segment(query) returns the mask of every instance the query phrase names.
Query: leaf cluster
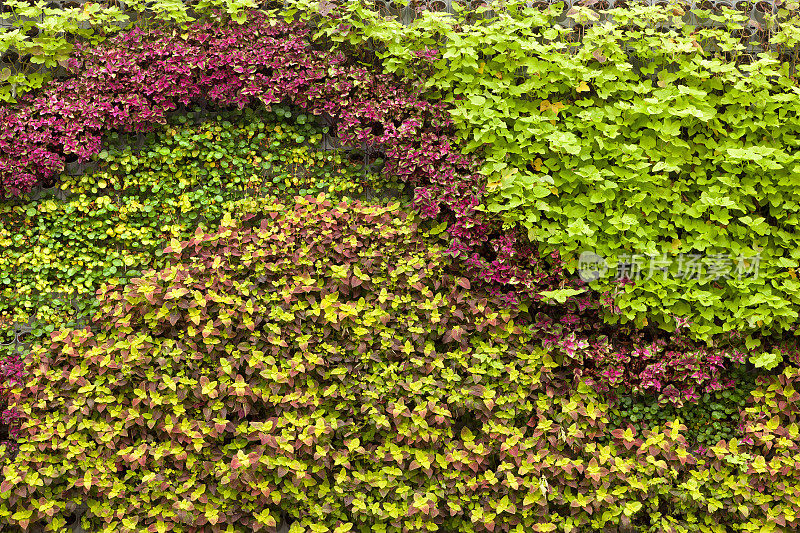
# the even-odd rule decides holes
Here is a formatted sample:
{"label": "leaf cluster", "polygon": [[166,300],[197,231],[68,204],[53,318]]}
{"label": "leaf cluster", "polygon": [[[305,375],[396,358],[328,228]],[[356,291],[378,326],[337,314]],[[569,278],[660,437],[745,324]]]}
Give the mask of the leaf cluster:
{"label": "leaf cluster", "polygon": [[4,465],[0,496],[0,524],[24,528],[40,524],[57,531],[78,503],[88,504],[83,526],[93,531],[193,531],[277,531],[283,514],[290,517],[292,532],[444,530],[475,532],[576,531],[617,527],[648,531],[750,531],[765,527],[788,532],[800,526],[796,504],[798,444],[797,369],[761,378],[743,410],[743,434],[695,451],[687,440],[687,425],[678,417],[648,428],[611,426],[612,408],[585,382],[569,387],[563,368],[531,340],[531,331],[510,312],[497,312],[498,299],[455,275],[442,246],[431,246],[416,219],[393,205],[334,204],[323,195],[286,205],[263,199],[254,211],[224,216],[217,231],[198,230],[189,240],[170,242],[166,267],[145,272],[126,287],[113,283],[99,289],[100,310],[87,327],[60,330],[32,352],[32,377],[14,396],[27,418],[17,459]]}
{"label": "leaf cluster", "polygon": [[[757,346],[760,333],[793,331],[798,315],[798,249],[794,229],[797,221],[797,177],[798,93],[793,68],[798,21],[795,11],[786,11],[747,30],[765,36],[761,41],[743,41],[742,27],[749,24],[743,15],[729,11],[709,16],[715,24],[697,27],[675,16],[674,7],[634,7],[604,11],[574,7],[563,24],[559,5],[538,11],[519,2],[492,3],[495,16],[468,22],[466,13],[424,13],[408,27],[353,3],[335,16],[320,19],[320,33],[348,47],[373,41],[382,68],[420,79],[432,97],[448,101],[463,149],[484,155],[481,171],[488,196],[483,207],[529,238],[543,255],[558,250],[568,273],[575,273],[580,252],[590,250],[607,259],[608,275],[591,284],[592,289],[613,294],[614,304],[605,314],[610,323],[654,324],[669,331],[688,319],[693,338],[707,340],[732,331],[752,335],[748,346]],[[613,278],[620,271],[636,276],[625,264],[638,257],[638,282],[619,291]],[[693,272],[686,264],[693,257],[703,257]],[[346,20],[347,33],[336,30]]]}
{"label": "leaf cluster", "polygon": [[68,76],[70,72],[69,58],[76,42],[96,44],[125,28],[137,26],[146,28],[165,25],[180,26],[198,19],[222,19],[245,23],[248,12],[259,5],[253,0],[194,0],[190,2],[171,0],[127,0],[123,10],[114,2],[87,2],[77,7],[62,7],[41,1],[6,0],[0,13],[0,103],[16,103],[20,97],[45,85],[55,76]]}
{"label": "leaf cluster", "polygon": [[[224,212],[233,212],[260,197],[288,198],[325,191],[335,197],[360,196],[365,185],[374,188],[387,186],[373,175],[363,175],[361,165],[352,163],[344,149],[322,150],[324,128],[291,108],[276,106],[269,113],[262,108],[202,115],[199,110],[171,118],[168,126],[138,144],[136,136],[111,134],[93,163],[94,169],[81,174],[63,176],[58,187],[0,205],[0,324],[4,325],[0,346],[0,411],[5,411],[7,391],[22,380],[22,355],[27,347],[63,327],[76,327],[97,309],[93,295],[102,282],[116,280],[123,284],[148,269],[163,266],[162,248],[172,239],[187,239],[199,227],[217,226]],[[2,418],[0,442],[13,434],[19,419],[10,409]],[[23,339],[18,335],[20,326],[26,326]]]}

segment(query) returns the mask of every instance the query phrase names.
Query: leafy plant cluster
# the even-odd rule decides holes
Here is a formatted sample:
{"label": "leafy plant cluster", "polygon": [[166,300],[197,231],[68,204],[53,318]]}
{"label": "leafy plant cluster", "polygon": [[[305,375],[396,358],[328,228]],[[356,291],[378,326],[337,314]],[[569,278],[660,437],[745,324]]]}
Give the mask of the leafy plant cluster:
{"label": "leafy plant cluster", "polygon": [[[142,131],[165,120],[165,114],[183,104],[196,103],[244,107],[258,100],[268,105],[285,101],[293,102],[307,113],[331,118],[336,126],[336,135],[345,146],[361,147],[368,151],[382,150],[387,172],[417,188],[417,199],[427,217],[436,217],[446,205],[453,227],[451,253],[467,257],[476,281],[503,283],[545,278],[536,253],[513,258],[496,226],[475,209],[482,201],[474,161],[461,155],[452,141],[452,125],[443,103],[431,103],[419,97],[416,87],[394,76],[376,73],[334,51],[325,43],[312,44],[307,24],[283,22],[275,13],[250,13],[245,25],[194,22],[179,32],[173,28],[137,28],[122,33],[96,47],[78,46],[71,60],[74,78],[44,88],[40,97],[28,97],[20,106],[0,108],[0,185],[6,197],[52,181],[67,161],[84,161],[101,150],[101,133],[110,130]],[[479,246],[489,246],[489,257],[467,252]],[[515,296],[505,289],[510,303]]]}
{"label": "leafy plant cluster", "polygon": [[[426,218],[437,219],[440,233],[448,243],[448,253],[463,262],[470,283],[487,286],[508,307],[531,295],[535,300],[525,304],[542,335],[579,374],[585,374],[610,387],[624,386],[639,392],[660,394],[662,400],[679,405],[704,393],[733,385],[722,374],[743,356],[732,342],[718,344],[713,358],[704,357],[711,350],[661,333],[630,335],[630,328],[602,329],[602,310],[614,306],[612,298],[601,299],[567,278],[558,251],[542,255],[533,244],[524,244],[515,229],[505,229],[497,217],[480,210],[487,200],[485,178],[476,172],[480,159],[461,155],[446,105],[422,100],[418,86],[390,74],[377,74],[333,49],[330,42],[312,42],[309,26],[301,21],[287,22],[273,14],[251,13],[246,24],[193,23],[182,33],[166,28],[132,29],[94,47],[83,47],[71,58],[77,71],[74,78],[47,87],[42,95],[16,108],[0,108],[6,129],[0,131],[0,174],[10,194],[36,183],[47,185],[69,160],[84,160],[102,151],[102,135],[110,129],[140,131],[165,121],[169,111],[194,103],[245,107],[259,100],[269,105],[294,103],[306,117],[323,116],[342,145],[360,149],[368,160],[384,160],[383,172],[415,189],[415,205]],[[563,305],[545,295],[568,296],[564,291],[573,291]]]}
{"label": "leafy plant cluster", "polygon": [[639,432],[659,426],[680,417],[687,427],[686,432],[687,443],[694,451],[704,451],[721,440],[727,441],[734,438],[741,438],[743,429],[742,412],[746,407],[752,391],[756,388],[755,381],[756,375],[745,374],[740,366],[733,374],[736,384],[735,388],[705,393],[693,402],[688,402],[679,407],[669,404],[659,404],[652,396],[628,395],[619,395],[610,402],[609,428],[624,428],[631,426]]}
{"label": "leafy plant cluster", "polygon": [[[604,325],[602,315],[596,308],[587,307],[585,302],[566,302],[554,311],[536,313],[532,326],[538,337],[560,365],[571,368],[576,377],[584,377],[599,390],[614,394],[613,390],[626,391],[635,395],[654,395],[659,404],[679,407],[687,402],[696,402],[702,395],[734,387],[735,383],[732,372],[746,361],[744,352],[728,343],[708,346],[691,341],[678,329],[669,337],[654,332],[653,328],[646,330],[625,325]],[[800,354],[795,342],[784,342],[786,363],[798,361]]]}
{"label": "leafy plant cluster", "polygon": [[51,76],[41,68],[54,69],[60,66],[65,67],[73,46],[67,35],[88,38],[95,33],[85,26],[91,25],[100,29],[109,28],[124,19],[124,15],[116,6],[108,7],[98,4],[62,9],[39,2],[33,4],[20,0],[7,0],[0,11],[0,81],[0,102],[15,102],[17,96],[42,87]]}
{"label": "leafy plant cluster", "polygon": [[310,123],[313,117],[323,117],[334,128],[332,132],[342,146],[361,150],[370,162],[385,161],[386,171],[413,185],[432,182],[452,183],[457,174],[468,173],[472,162],[456,153],[450,142],[450,122],[442,104],[434,104],[417,97],[414,87],[391,75],[374,74],[341,54],[312,45],[306,24],[285,22],[274,13],[253,12],[244,24],[195,22],[179,31],[170,27],[135,28],[120,34],[98,46],[78,46],[71,60],[74,77],[48,86],[37,97],[29,96],[20,105],[0,107],[0,180],[5,197],[17,195],[39,185],[50,185],[68,162],[85,162],[101,151],[103,135],[112,131],[144,132],[166,122],[167,114],[181,106],[199,104],[222,108],[242,108],[253,105],[294,104]]}
{"label": "leafy plant cluster", "polygon": [[[493,16],[467,20],[467,13],[422,13],[410,27],[378,15],[356,2],[316,19],[321,34],[350,48],[372,43],[383,69],[424,80],[430,96],[450,104],[459,139],[466,152],[483,154],[481,185],[487,187],[482,209],[503,219],[510,241],[523,245],[525,235],[543,255],[558,252],[568,273],[575,273],[581,251],[593,251],[607,260],[608,272],[590,287],[615,296],[603,314],[608,322],[656,326],[670,331],[687,322],[692,338],[707,340],[734,332],[746,335],[747,347],[761,358],[769,346],[759,347],[761,335],[795,331],[800,293],[796,231],[798,198],[797,179],[798,91],[791,60],[796,50],[800,26],[795,11],[781,9],[775,17],[757,22],[730,10],[712,16],[714,27],[687,26],[681,6],[634,7],[606,11],[574,6],[565,25],[556,24],[562,13],[561,5],[535,10],[518,1],[490,3]],[[754,48],[741,31],[748,27],[770,37]],[[520,276],[513,281],[532,292],[540,290]],[[615,277],[636,281],[620,287]]]}
{"label": "leafy plant cluster", "polygon": [[92,531],[276,531],[283,513],[290,517],[292,532],[359,531],[576,531],[612,527],[640,531],[793,531],[799,526],[798,492],[798,369],[760,379],[743,413],[743,435],[693,453],[686,439],[686,426],[678,418],[652,428],[610,427],[611,407],[586,383],[570,386],[569,370],[557,364],[514,310],[499,310],[500,300],[454,272],[443,245],[432,245],[416,219],[394,205],[333,204],[322,195],[280,205],[266,198],[224,216],[217,231],[198,230],[187,240],[172,240],[165,267],[145,272],[125,287],[113,282],[97,291],[102,308],[87,327],[61,330],[31,353],[31,378],[14,396],[26,416],[18,457],[4,466],[0,494],[0,523],[9,528],[40,524],[57,531],[77,504],[88,504],[83,526]]}
{"label": "leafy plant cluster", "polygon": [[123,29],[134,25],[146,27],[155,23],[174,23],[178,25],[201,18],[206,19],[212,18],[245,22],[248,11],[258,5],[254,0],[126,0],[124,9],[120,9],[116,2],[87,2],[75,7],[63,7],[46,1],[5,0],[0,11],[0,102],[16,102],[20,96],[40,88],[51,80],[54,74],[63,75],[76,42],[95,44]]}
{"label": "leafy plant cluster", "polygon": [[367,173],[341,149],[322,150],[324,128],[290,107],[276,106],[270,111],[249,108],[204,116],[199,110],[171,117],[166,128],[138,146],[135,136],[110,134],[105,149],[96,156],[94,171],[62,177],[58,192],[55,188],[37,199],[21,197],[0,206],[0,323],[3,327],[0,350],[0,442],[12,437],[18,424],[18,414],[6,407],[6,394],[23,380],[20,347],[15,343],[16,325],[27,325],[25,344],[35,343],[61,327],[73,327],[96,311],[95,292],[103,282],[111,280],[124,284],[148,269],[164,266],[162,250],[172,238],[187,239],[199,227],[217,226],[224,212],[238,202],[260,197],[290,198],[296,195],[317,194],[323,190],[335,197],[363,195],[364,186],[378,188],[390,185]]}
{"label": "leafy plant cluster", "polygon": [[[413,84],[373,73],[322,45],[312,46],[306,26],[255,13],[239,27],[196,24],[179,34],[163,28],[133,30],[73,57],[82,70],[70,81],[83,98],[70,100],[90,121],[72,138],[97,142],[82,155],[96,158],[97,171],[61,183],[75,193],[65,201],[19,202],[3,239],[26,233],[14,253],[35,262],[29,246],[54,246],[44,230],[72,224],[77,258],[89,248],[107,252],[88,290],[110,277],[97,294],[96,316],[83,327],[60,318],[49,340],[27,355],[29,377],[10,398],[22,416],[18,454],[5,462],[0,490],[0,524],[4,530],[42,525],[59,531],[79,504],[90,506],[83,525],[90,531],[232,531],[275,530],[285,514],[296,531],[573,531],[611,527],[641,531],[797,530],[797,369],[782,367],[749,391],[716,392],[733,384],[723,372],[744,355],[732,345],[701,347],[680,336],[601,323],[600,306],[581,284],[567,285],[557,251],[543,257],[478,209],[485,198],[476,158],[460,156],[445,105],[426,104]],[[414,186],[421,218],[441,217],[428,232],[397,206],[334,205],[323,196],[286,203],[259,196],[266,177],[271,192],[316,192],[352,182],[356,174],[331,171],[344,160],[313,161],[301,144],[319,142],[317,127],[272,121],[289,113],[308,124],[322,114],[343,143],[386,161],[384,171]],[[634,406],[608,404],[600,392],[620,385],[674,405],[690,399],[727,422],[705,434],[701,409],[641,416]],[[168,120],[169,111],[183,104],[252,105],[257,98],[271,106],[269,121],[248,111],[198,125],[192,116]],[[120,130],[143,130],[165,121],[159,142],[141,149],[100,144],[115,123]],[[46,115],[44,100],[31,99],[3,115],[16,127]],[[56,209],[52,223],[27,236],[26,222],[73,201],[85,224]],[[69,145],[45,142],[49,124],[24,130],[48,148]],[[173,83],[158,94],[147,86],[151,70]],[[774,356],[796,366],[796,349],[773,345]],[[134,265],[113,264],[122,255],[151,247]],[[510,306],[531,287],[540,296],[533,305]],[[314,179],[285,183],[299,163]],[[33,272],[45,287],[54,287],[55,273]],[[61,84],[46,88],[58,109]],[[734,431],[733,409],[745,406]],[[66,244],[52,255],[70,257]],[[155,255],[167,240],[166,255]]]}
{"label": "leafy plant cluster", "polygon": [[23,385],[25,377],[24,364],[20,354],[10,347],[15,346],[16,339],[13,331],[0,329],[1,336],[0,341],[0,445],[5,447],[4,453],[7,451],[13,453],[16,449],[16,441],[19,435],[20,411],[8,405],[8,397],[12,389]]}

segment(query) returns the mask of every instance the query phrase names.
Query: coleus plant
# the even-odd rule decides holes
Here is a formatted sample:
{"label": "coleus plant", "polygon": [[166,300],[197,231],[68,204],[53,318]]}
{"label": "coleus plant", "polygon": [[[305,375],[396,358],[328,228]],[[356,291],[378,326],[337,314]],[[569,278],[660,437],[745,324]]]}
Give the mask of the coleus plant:
{"label": "coleus plant", "polygon": [[[21,386],[24,382],[25,376],[23,360],[20,353],[15,350],[9,349],[9,345],[14,346],[13,338],[15,333],[11,328],[3,327],[3,333],[9,333],[9,335],[3,335],[3,340],[7,341],[6,337],[10,337],[12,342],[3,342],[7,346],[0,346],[0,446],[5,446],[6,450],[13,453],[16,449],[16,442],[19,430],[20,416],[19,410],[9,406],[9,399],[12,389]],[[0,454],[0,461],[5,459],[4,454]]]}
{"label": "coleus plant", "polygon": [[[463,262],[470,282],[489,287],[505,306],[515,305],[521,298],[535,302],[528,309],[545,313],[553,321],[581,322],[581,333],[570,337],[565,329],[546,332],[569,355],[579,348],[602,346],[605,341],[596,333],[597,311],[603,303],[588,292],[568,299],[568,309],[552,308],[542,303],[539,291],[558,290],[567,282],[557,251],[542,257],[533,244],[525,244],[514,229],[504,229],[500,221],[479,211],[487,193],[484,179],[477,171],[480,160],[460,154],[446,104],[423,100],[419,87],[392,75],[372,72],[340,53],[314,46],[306,23],[286,22],[273,14],[253,13],[245,24],[223,25],[205,22],[192,24],[184,30],[137,28],[121,34],[96,47],[81,47],[71,60],[76,73],[72,79],[46,87],[43,96],[28,98],[19,108],[0,108],[0,178],[7,194],[21,192],[35,183],[54,178],[68,156],[77,160],[87,159],[101,150],[102,136],[110,129],[143,131],[165,121],[168,111],[196,102],[243,108],[257,100],[271,106],[283,101],[293,102],[311,116],[331,118],[341,143],[370,150],[385,159],[384,171],[415,188],[415,205],[423,216],[444,221],[442,236],[448,240],[448,252]],[[634,370],[622,383],[632,388],[642,381],[645,392],[669,391],[665,397],[678,404],[695,397],[691,375],[658,370],[658,380],[640,376],[642,370]],[[625,332],[609,336],[622,361],[628,352],[649,350],[648,342],[633,346]],[[714,378],[715,365],[698,374],[707,385],[728,382]],[[607,382],[618,383],[616,371],[609,373],[602,367],[594,373]],[[678,394],[667,388],[670,380],[690,380],[677,387]],[[677,344],[668,340],[665,351]]]}
{"label": "coleus plant", "polygon": [[[497,300],[484,291],[470,292],[468,280],[449,274],[444,248],[426,243],[416,225],[398,206],[333,205],[323,197],[287,206],[261,200],[259,220],[245,216],[245,223],[226,215],[218,232],[207,234],[199,229],[189,242],[174,241],[167,249],[168,265],[159,271],[149,271],[126,287],[106,285],[97,293],[102,307],[89,328],[54,332],[53,343],[33,352],[32,376],[18,400],[29,422],[39,418],[40,391],[49,390],[71,405],[48,422],[23,425],[24,438],[14,468],[40,461],[47,477],[48,508],[31,520],[50,516],[51,527],[60,527],[75,498],[102,493],[102,502],[90,496],[90,513],[116,527],[170,529],[194,525],[235,524],[239,527],[274,529],[278,508],[295,504],[309,521],[328,506],[318,498],[331,489],[327,476],[370,463],[364,454],[401,453],[411,444],[438,447],[445,443],[441,430],[478,401],[482,407],[467,417],[471,425],[501,408],[494,385],[485,397],[474,394],[489,384],[478,376],[499,377],[506,356],[523,381],[533,383],[535,371],[526,359],[534,357],[512,313],[496,311]],[[91,469],[73,486],[74,452],[93,457]],[[418,455],[415,479],[424,480],[433,454]],[[98,440],[79,451],[74,447],[84,431],[97,432]],[[140,491],[155,475],[165,483],[162,490]],[[348,512],[335,511],[329,520],[340,525],[357,506]],[[465,450],[464,466],[487,459]],[[400,493],[396,499],[405,505],[420,498]],[[159,512],[130,513],[139,504]],[[53,443],[54,449],[44,451],[41,438]],[[249,465],[261,471],[254,476],[247,473]],[[252,456],[251,442],[263,452]],[[174,484],[188,482],[185,493]]]}
{"label": "coleus plant", "polygon": [[198,19],[222,19],[244,23],[249,11],[257,6],[255,0],[126,0],[121,10],[118,2],[82,2],[82,6],[71,2],[65,6],[41,1],[5,0],[0,10],[0,97],[0,103],[16,103],[18,97],[40,88],[51,80],[54,72],[59,73],[59,67],[66,67],[75,41],[95,44],[132,24],[146,27],[154,23],[174,23],[178,25]]}
{"label": "coleus plant", "polygon": [[[299,193],[326,191],[335,196],[361,195],[364,188],[380,188],[392,185],[362,172],[362,165],[353,163],[343,150],[322,150],[324,129],[294,109],[276,105],[271,112],[249,109],[202,115],[199,110],[171,117],[165,130],[139,146],[134,137],[112,135],[95,160],[95,170],[81,175],[62,175],[60,197],[51,192],[35,199],[18,197],[0,206],[0,323],[5,325],[0,342],[0,441],[14,442],[20,414],[6,405],[8,391],[21,383],[25,347],[64,327],[73,327],[96,310],[95,292],[104,280],[123,283],[147,269],[163,266],[162,248],[173,238],[186,239],[199,227],[216,226],[224,213],[243,198],[274,196],[290,198]],[[15,325],[26,324],[25,345],[17,346]]]}
{"label": "coleus plant", "polygon": [[[639,431],[652,428],[679,417],[687,427],[685,434],[688,443],[695,451],[713,446],[719,441],[742,437],[742,422],[741,413],[756,386],[755,381],[758,375],[744,371],[744,367],[740,367],[734,376],[736,380],[736,388],[705,393],[694,403],[685,403],[679,407],[668,404],[659,404],[656,397],[649,395],[616,394],[616,398],[610,398],[609,427],[624,428],[630,426]],[[612,438],[610,433],[607,438]]]}
{"label": "coleus plant", "polygon": [[[778,361],[768,346],[759,346],[762,335],[796,332],[800,286],[797,276],[800,254],[794,230],[798,218],[797,153],[793,148],[800,127],[795,57],[785,52],[796,47],[800,19],[795,8],[777,8],[759,21],[729,10],[714,14],[699,9],[691,15],[679,4],[624,7],[602,10],[596,1],[564,11],[561,2],[545,8],[522,0],[490,1],[476,13],[457,8],[451,13],[424,12],[409,25],[379,15],[360,2],[315,9],[311,0],[292,0],[302,17],[312,17],[323,35],[347,51],[371,50],[377,67],[420,80],[430,98],[448,102],[460,144],[466,153],[482,155],[480,184],[487,188],[480,207],[504,221],[509,250],[521,250],[526,235],[542,254],[558,252],[567,271],[577,277],[582,252],[595,252],[606,262],[607,274],[590,283],[593,289],[615,295],[613,304],[603,308],[606,322],[652,324],[669,332],[687,322],[686,336],[707,341],[732,333],[743,334],[758,366],[770,367]],[[615,282],[625,276],[640,279],[618,291]]]}
{"label": "coleus plant", "polygon": [[248,196],[292,195],[322,192],[355,196],[367,186],[382,186],[373,174],[363,174],[361,163],[353,163],[342,150],[322,150],[323,128],[309,122],[304,114],[292,118],[290,109],[276,106],[272,113],[261,109],[212,114],[205,119],[193,112],[171,118],[166,129],[138,148],[135,138],[111,139],[96,157],[94,170],[81,175],[61,176],[60,191],[35,199],[19,197],[0,205],[0,320],[26,324],[32,316],[37,324],[47,324],[56,307],[40,296],[93,294],[102,281],[112,278],[126,279],[159,262],[159,254],[168,239],[189,236],[199,224],[217,224],[227,203]]}
{"label": "coleus plant", "polygon": [[[127,286],[107,284],[97,292],[102,308],[87,327],[60,330],[31,354],[31,378],[13,397],[25,414],[18,457],[4,466],[0,493],[0,524],[7,528],[40,525],[57,532],[77,505],[87,504],[83,527],[92,531],[277,531],[282,515],[290,516],[292,532],[445,530],[475,532],[576,531],[614,527],[656,532],[751,530],[769,522],[779,532],[799,527],[796,493],[800,488],[797,466],[796,370],[763,379],[744,418],[745,438],[723,441],[693,455],[680,418],[646,430],[609,427],[609,407],[587,382],[571,386],[567,374],[512,311],[498,310],[498,298],[471,284],[454,270],[443,246],[432,246],[417,220],[394,205],[334,204],[323,196],[300,198],[288,206],[264,199],[225,217],[216,232],[197,231],[190,240],[170,243],[166,267],[146,272]],[[599,443],[610,432],[612,442]]]}

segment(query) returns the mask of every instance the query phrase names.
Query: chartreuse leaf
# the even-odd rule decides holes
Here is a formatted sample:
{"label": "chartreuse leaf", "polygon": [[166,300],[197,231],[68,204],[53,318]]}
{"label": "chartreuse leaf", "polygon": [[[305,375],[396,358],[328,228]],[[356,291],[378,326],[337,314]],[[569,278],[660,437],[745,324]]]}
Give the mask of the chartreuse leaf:
{"label": "chartreuse leaf", "polygon": [[[474,25],[470,10],[418,17],[410,27],[352,7],[345,11],[360,22],[342,36],[332,22],[321,30],[328,38],[351,45],[379,42],[381,66],[421,82],[432,100],[446,100],[463,151],[478,158],[485,195],[477,209],[522,250],[525,234],[541,254],[575,255],[590,251],[605,260],[610,268],[590,288],[613,295],[614,305],[603,306],[605,321],[654,325],[673,332],[680,316],[688,336],[703,342],[735,330],[755,339],[769,332],[791,332],[799,317],[800,282],[797,278],[799,240],[795,231],[800,195],[797,185],[798,153],[790,148],[800,132],[800,125],[785,113],[800,104],[792,69],[767,54],[742,63],[737,40],[719,37],[712,27],[698,27],[669,9],[614,9],[613,21],[599,29],[597,11],[577,9],[566,15],[556,9],[536,10],[515,0],[512,8],[500,7],[501,16],[491,16]],[[762,44],[779,57],[785,42],[795,42],[796,10],[785,10],[776,15],[785,25]],[[712,26],[729,22],[732,29],[750,20],[736,13],[714,14],[708,11],[695,15]],[[476,243],[469,251],[484,254],[483,223],[464,227]],[[496,262],[497,273],[516,268],[513,253]],[[447,205],[462,218],[468,198],[453,198]],[[595,24],[577,42],[571,28],[573,24]],[[529,294],[541,292],[532,275],[524,285]],[[625,276],[636,283],[619,292],[617,282]],[[567,275],[576,276],[577,260],[567,265]],[[425,189],[425,199],[437,188]]]}

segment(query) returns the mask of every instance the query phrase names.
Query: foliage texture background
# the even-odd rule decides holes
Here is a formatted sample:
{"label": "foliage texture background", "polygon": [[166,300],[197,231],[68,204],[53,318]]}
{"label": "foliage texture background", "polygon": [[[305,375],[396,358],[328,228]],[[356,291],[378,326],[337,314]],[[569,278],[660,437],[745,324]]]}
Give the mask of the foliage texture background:
{"label": "foliage texture background", "polygon": [[[4,393],[16,410],[19,450],[5,458],[0,495],[0,523],[10,528],[43,525],[57,531],[80,504],[90,506],[83,525],[93,531],[274,531],[288,515],[293,531],[575,531],[605,528],[648,531],[791,531],[798,527],[797,347],[792,338],[795,307],[791,224],[796,82],[781,54],[794,49],[797,32],[790,12],[771,28],[762,56],[745,59],[741,16],[707,17],[731,28],[692,28],[680,23],[681,7],[617,10],[612,14],[577,8],[568,15],[577,26],[558,28],[553,10],[517,10],[516,2],[495,5],[494,17],[466,25],[459,16],[423,15],[409,29],[380,18],[360,5],[295,2],[297,20],[288,12],[249,13],[246,20],[136,27],[98,45],[76,46],[69,77],[0,110],[0,176],[6,197],[53,183],[68,162],[96,160],[101,171],[64,183],[80,194],[74,209],[98,218],[71,233],[77,239],[129,241],[146,234],[146,245],[165,251],[125,279],[113,278],[97,292],[99,313],[86,326],[53,322],[52,336],[29,353],[24,377],[20,360],[4,366]],[[620,242],[637,252],[668,243],[676,251],[763,251],[764,278],[680,292],[675,285],[583,285],[568,278],[580,239],[616,232],[616,240],[593,243],[612,259]],[[285,143],[317,135],[301,123],[322,116],[344,143],[384,162],[383,172],[414,188],[415,213],[395,206],[335,203],[319,191],[357,190],[345,175],[288,176]],[[196,104],[242,109],[259,103],[277,116],[298,115],[299,125],[278,126],[269,136],[258,126],[168,124],[168,114]],[[32,235],[31,218],[60,209],[44,202],[12,206],[1,239],[24,257]],[[162,141],[144,154],[106,149],[110,132],[160,131]],[[277,165],[270,190],[284,198],[230,198],[233,189],[265,188],[260,168]],[[649,415],[614,396],[633,392],[674,410]],[[166,199],[176,220],[168,224],[146,209],[151,193]],[[716,403],[715,432],[698,439],[699,410]],[[206,224],[177,219],[195,213],[198,198],[213,204]],[[108,261],[93,263],[107,277],[131,265],[109,253]],[[751,383],[730,379],[755,365],[772,371]],[[122,206],[141,223],[111,225]],[[30,288],[51,283],[50,272],[38,271]],[[265,153],[247,146],[254,137],[271,144]],[[123,203],[121,193],[135,184],[139,191]],[[760,111],[744,124],[732,116]],[[295,145],[290,159],[309,158]]]}

